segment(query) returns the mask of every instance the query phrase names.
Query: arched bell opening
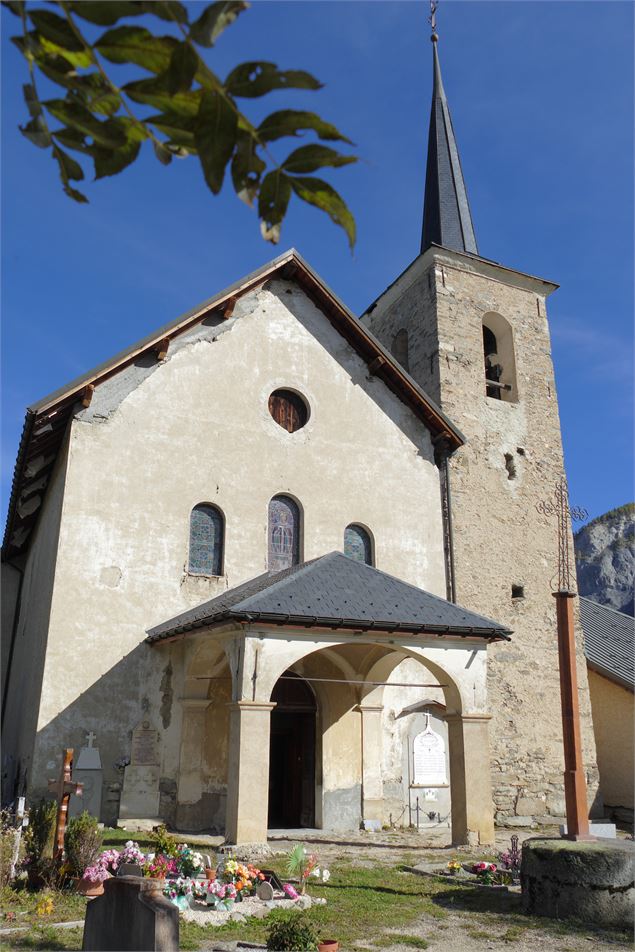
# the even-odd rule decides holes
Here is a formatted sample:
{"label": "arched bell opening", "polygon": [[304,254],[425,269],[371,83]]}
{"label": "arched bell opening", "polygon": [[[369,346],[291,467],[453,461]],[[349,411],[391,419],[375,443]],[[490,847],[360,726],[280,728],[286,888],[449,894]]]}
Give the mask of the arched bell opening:
{"label": "arched bell opening", "polygon": [[270,700],[276,704],[271,714],[269,772],[269,801],[268,824],[269,829],[315,828],[315,816],[317,708],[315,696],[308,682],[294,672],[288,670],[276,681]]}

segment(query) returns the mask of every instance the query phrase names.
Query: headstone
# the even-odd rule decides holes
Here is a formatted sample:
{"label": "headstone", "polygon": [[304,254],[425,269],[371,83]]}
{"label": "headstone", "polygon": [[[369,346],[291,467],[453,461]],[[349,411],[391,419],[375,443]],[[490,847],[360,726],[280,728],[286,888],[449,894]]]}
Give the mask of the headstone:
{"label": "headstone", "polygon": [[69,816],[75,816],[85,810],[97,819],[101,819],[101,808],[103,777],[101,759],[99,751],[93,744],[96,736],[91,730],[87,736],[87,746],[81,748],[78,758],[74,765],[73,778],[83,783],[83,794],[81,799],[74,795],[70,799]]}
{"label": "headstone", "polygon": [[125,769],[119,814],[120,819],[131,819],[157,817],[159,810],[159,780],[160,768],[159,745],[159,732],[152,727],[151,722],[145,718],[132,732],[131,762]]}
{"label": "headstone", "polygon": [[274,891],[271,883],[264,881],[265,882],[260,882],[256,889],[257,898],[263,901],[269,901],[273,900],[274,895]]}
{"label": "headstone", "polygon": [[133,863],[122,863],[119,867],[116,873],[117,877],[127,876],[142,877],[143,873],[141,866]]}
{"label": "headstone", "polygon": [[86,911],[82,949],[86,952],[156,952],[172,952],[179,949],[179,909],[162,894],[162,882],[148,878],[122,877],[105,880],[103,895],[91,900]]}
{"label": "headstone", "polygon": [[426,713],[426,728],[414,738],[414,759],[413,784],[417,786],[440,785],[447,784],[445,745],[443,738],[431,729],[429,715]]}

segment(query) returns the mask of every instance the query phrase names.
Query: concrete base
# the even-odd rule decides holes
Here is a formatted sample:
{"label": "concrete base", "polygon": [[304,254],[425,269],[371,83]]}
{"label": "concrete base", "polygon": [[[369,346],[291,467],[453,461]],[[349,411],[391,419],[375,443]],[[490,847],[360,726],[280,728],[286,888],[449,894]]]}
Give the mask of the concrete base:
{"label": "concrete base", "polygon": [[[590,836],[595,837],[612,839],[616,839],[616,827],[614,823],[601,821],[602,822],[591,822],[589,825],[589,832]],[[560,825],[559,831],[561,836],[566,836],[568,830],[567,823]]]}
{"label": "concrete base", "polygon": [[557,918],[572,918],[596,925],[618,928],[632,928],[635,910],[635,842],[620,840],[572,841],[561,839],[532,838],[523,843],[521,873],[523,908],[529,914]]}

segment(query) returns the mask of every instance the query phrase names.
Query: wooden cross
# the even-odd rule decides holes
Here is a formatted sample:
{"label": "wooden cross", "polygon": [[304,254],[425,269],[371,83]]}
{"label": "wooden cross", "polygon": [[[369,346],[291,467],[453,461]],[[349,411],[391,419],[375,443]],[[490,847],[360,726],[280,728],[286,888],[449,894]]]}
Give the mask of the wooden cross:
{"label": "wooden cross", "polygon": [[84,784],[72,781],[73,749],[65,749],[62,767],[58,780],[48,780],[48,788],[50,792],[54,793],[58,802],[58,808],[56,825],[54,858],[60,858],[64,849],[64,842],[69,802],[72,794],[82,797]]}

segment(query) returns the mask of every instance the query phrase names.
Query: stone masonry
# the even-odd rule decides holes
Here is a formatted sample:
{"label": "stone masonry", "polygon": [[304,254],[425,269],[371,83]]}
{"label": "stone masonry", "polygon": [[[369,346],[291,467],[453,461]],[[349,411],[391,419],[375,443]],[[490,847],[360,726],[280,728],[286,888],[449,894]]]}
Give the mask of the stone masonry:
{"label": "stone masonry", "polygon": [[[511,644],[493,644],[489,650],[489,696],[492,778],[497,822],[525,825],[548,815],[564,815],[563,762],[555,604],[551,594],[557,569],[556,520],[538,513],[536,503],[550,496],[564,469],[562,446],[545,299],[557,286],[473,256],[433,246],[416,260],[372,306],[362,320],[389,350],[399,330],[407,330],[409,372],[460,428],[468,441],[450,460],[457,603],[509,625],[514,631]],[[514,402],[486,397],[482,327],[486,314],[509,324],[515,357]],[[576,621],[581,720],[590,809],[597,814],[597,769],[581,629]]]}

